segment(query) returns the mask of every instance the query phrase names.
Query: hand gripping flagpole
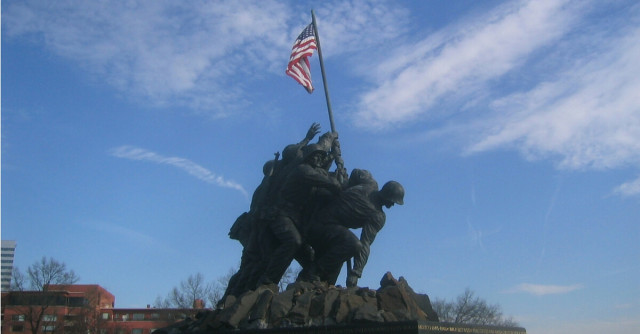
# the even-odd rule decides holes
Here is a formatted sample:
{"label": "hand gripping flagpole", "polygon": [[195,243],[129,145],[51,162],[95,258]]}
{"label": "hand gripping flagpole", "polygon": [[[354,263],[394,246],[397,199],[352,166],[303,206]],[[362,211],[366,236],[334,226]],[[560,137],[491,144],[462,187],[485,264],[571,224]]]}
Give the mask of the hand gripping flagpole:
{"label": "hand gripping flagpole", "polygon": [[319,36],[316,21],[315,15],[313,10],[311,10],[312,19],[312,23],[315,37],[322,76],[324,89],[325,93],[326,102],[328,110],[329,117],[331,129],[332,132],[336,132],[332,111],[328,88],[327,80],[326,80],[324,64],[322,54]]}

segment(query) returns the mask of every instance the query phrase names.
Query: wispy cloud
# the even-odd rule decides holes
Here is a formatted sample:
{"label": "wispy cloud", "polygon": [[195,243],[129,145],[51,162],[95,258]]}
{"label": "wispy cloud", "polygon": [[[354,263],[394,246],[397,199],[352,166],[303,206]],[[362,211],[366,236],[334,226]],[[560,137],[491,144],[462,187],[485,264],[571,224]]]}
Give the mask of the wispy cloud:
{"label": "wispy cloud", "polygon": [[467,221],[468,238],[469,238],[473,246],[478,246],[482,251],[486,251],[484,244],[485,237],[489,237],[500,232],[501,228],[500,227],[491,231],[484,231],[481,229],[477,229],[471,222],[470,218],[468,216]]}
{"label": "wispy cloud", "polygon": [[278,49],[286,50],[288,8],[277,1],[176,2],[170,1],[133,1],[113,3],[109,2],[61,0],[53,2],[29,1],[8,4],[3,10],[3,32],[10,36],[37,36],[36,41],[43,40],[47,47],[56,53],[78,63],[130,96],[159,104],[179,104],[201,110],[209,110],[222,117],[227,109],[244,102],[240,87],[231,81],[236,75],[250,75],[253,70],[246,67],[249,62],[252,68],[271,69],[276,60]]}
{"label": "wispy cloud", "polygon": [[628,196],[631,196],[640,195],[640,177],[637,178],[637,179],[630,181],[620,185],[614,189],[613,193],[624,197]]}
{"label": "wispy cloud", "polygon": [[[464,152],[475,153],[504,148],[517,150],[530,159],[555,159],[560,167],[573,169],[592,168],[601,169],[640,165],[640,64],[640,6],[631,1],[607,2],[563,0],[557,1],[516,0],[507,2],[484,14],[468,17],[425,36],[423,31],[407,37],[410,13],[393,1],[324,1],[317,9],[325,55],[331,56],[368,51],[367,57],[359,56],[360,74],[370,81],[365,91],[354,100],[353,122],[370,129],[426,125],[436,134],[458,134],[450,137],[467,144]],[[3,37],[27,39],[44,45],[58,55],[80,65],[93,74],[94,80],[107,82],[128,97],[162,105],[183,106],[214,117],[224,117],[253,103],[247,87],[272,75],[282,76],[293,39],[309,20],[308,9],[293,1],[279,0],[252,1],[248,0],[187,3],[168,1],[131,1],[115,4],[96,1],[64,0],[49,2],[27,0],[3,5]],[[638,195],[637,181],[631,180],[612,190],[622,196]],[[421,123],[414,120],[436,120],[431,123]],[[452,125],[438,128],[445,121]]]}
{"label": "wispy cloud", "polygon": [[[247,87],[271,74],[285,77],[284,71],[292,43],[302,27],[310,22],[310,12],[295,1],[274,0],[254,1],[249,0],[184,2],[168,1],[143,1],[111,2],[72,0],[47,1],[27,0],[3,5],[3,38],[26,37],[37,43],[43,43],[53,52],[80,65],[94,75],[95,80],[108,82],[127,97],[141,100],[148,104],[183,106],[214,117],[224,117],[253,103]],[[387,1],[354,1],[324,2],[318,10],[324,39],[328,56],[350,51],[355,48],[382,43],[398,34],[397,26],[403,11]],[[377,38],[363,38],[363,29]]]}
{"label": "wispy cloud", "polygon": [[[600,170],[640,165],[640,89],[640,21],[640,5],[631,1],[611,3],[566,0],[562,1],[511,1],[480,17],[468,18],[433,33],[418,42],[405,45],[382,63],[368,65],[373,68],[370,78],[376,86],[360,96],[358,111],[354,113],[354,120],[364,127],[376,129],[423,126],[431,130],[423,138],[445,138],[463,144],[463,151],[468,154],[500,149],[516,150],[528,159],[551,159],[560,168],[576,170],[587,169]],[[615,193],[623,196],[640,195],[638,180],[632,180],[616,188]]]}
{"label": "wispy cloud", "polygon": [[565,286],[559,285],[542,285],[538,284],[522,283],[506,291],[508,293],[518,293],[522,292],[540,296],[554,294],[564,294],[572,292],[583,288],[583,284],[577,284]]}
{"label": "wispy cloud", "polygon": [[134,160],[148,161],[156,163],[170,165],[176,167],[205,182],[222,187],[234,189],[239,191],[246,197],[248,197],[248,192],[239,184],[233,181],[228,180],[187,159],[178,157],[166,157],[156,153],[137,147],[126,145],[111,149],[110,154],[116,157]]}
{"label": "wispy cloud", "polygon": [[[559,167],[569,169],[606,169],[640,165],[640,77],[640,64],[635,60],[640,58],[640,47],[637,42],[640,38],[640,28],[637,23],[634,27],[619,30],[615,34],[596,39],[601,44],[599,49],[559,75],[557,80],[540,83],[532,90],[507,96],[492,103],[496,113],[488,118],[474,144],[469,147],[469,152],[479,152],[500,148],[516,149],[529,159],[551,158],[559,161]],[[614,193],[624,196],[640,195],[640,180],[636,179],[625,183],[614,189]]]}
{"label": "wispy cloud", "polygon": [[379,47],[405,33],[408,27],[402,22],[407,22],[409,14],[407,9],[399,6],[397,2],[380,0],[355,0],[351,1],[325,1],[316,11],[319,32],[323,50],[323,56],[330,56],[351,52],[361,52],[371,47]]}
{"label": "wispy cloud", "polygon": [[373,71],[377,86],[361,96],[358,111],[355,116],[362,126],[381,128],[410,121],[432,112],[436,103],[445,98],[458,97],[468,98],[490,81],[503,75],[520,65],[537,50],[555,41],[568,31],[575,19],[576,14],[580,9],[565,5],[566,1],[518,1],[502,6],[489,14],[480,18],[466,20],[464,25],[446,28],[417,43],[408,45],[396,53],[387,61],[376,66]]}
{"label": "wispy cloud", "polygon": [[498,113],[492,121],[488,130],[480,141],[470,147],[470,151],[482,151],[499,147],[515,147],[531,158],[557,155],[561,157],[560,166],[573,169],[588,167],[600,169],[616,167],[630,163],[640,164],[640,93],[640,64],[635,60],[640,58],[640,47],[637,42],[640,37],[640,28],[636,28],[604,44],[602,50],[590,59],[561,73],[558,80],[541,83],[532,90],[507,96],[493,103]]}

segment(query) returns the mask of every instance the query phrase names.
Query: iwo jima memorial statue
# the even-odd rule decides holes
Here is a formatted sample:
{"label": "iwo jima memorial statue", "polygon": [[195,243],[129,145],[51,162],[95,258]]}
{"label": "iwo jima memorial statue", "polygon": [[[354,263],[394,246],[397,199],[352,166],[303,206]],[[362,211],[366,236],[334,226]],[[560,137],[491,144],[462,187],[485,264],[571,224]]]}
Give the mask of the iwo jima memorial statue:
{"label": "iwo jima memorial statue", "polygon": [[[378,290],[356,286],[369,257],[371,245],[387,219],[382,207],[390,208],[396,204],[404,205],[404,187],[398,181],[388,181],[381,188],[368,169],[354,169],[348,174],[343,161],[331,111],[315,17],[312,10],[312,23],[306,27],[295,42],[286,73],[312,92],[308,59],[317,48],[320,62],[332,132],[323,133],[315,143],[310,143],[320,132],[320,124],[312,124],[302,141],[287,146],[263,165],[263,180],[253,194],[249,210],[239,216],[230,229],[229,236],[243,245],[240,268],[230,279],[224,295],[214,310],[207,310],[169,327],[156,330],[154,334],[262,333],[471,333],[504,334],[527,333],[523,328],[461,325],[439,322],[427,295],[415,293],[403,277],[396,279],[388,272],[382,276]],[[303,267],[295,281],[280,293],[278,284],[294,259]],[[347,271],[345,288],[335,284],[345,263]],[[359,238],[350,229],[361,229]],[[329,171],[335,163],[335,171]]]}

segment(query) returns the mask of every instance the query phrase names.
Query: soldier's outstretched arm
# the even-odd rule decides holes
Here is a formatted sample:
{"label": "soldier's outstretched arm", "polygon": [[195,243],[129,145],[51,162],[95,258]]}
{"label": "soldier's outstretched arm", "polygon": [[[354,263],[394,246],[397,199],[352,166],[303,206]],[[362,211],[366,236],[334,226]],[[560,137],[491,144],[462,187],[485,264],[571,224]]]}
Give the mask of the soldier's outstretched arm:
{"label": "soldier's outstretched arm", "polygon": [[373,242],[379,230],[376,226],[378,224],[366,224],[362,229],[360,240],[362,247],[360,253],[355,256],[354,259],[353,268],[352,272],[347,274],[360,278],[363,270],[368,260],[370,252],[370,246]]}

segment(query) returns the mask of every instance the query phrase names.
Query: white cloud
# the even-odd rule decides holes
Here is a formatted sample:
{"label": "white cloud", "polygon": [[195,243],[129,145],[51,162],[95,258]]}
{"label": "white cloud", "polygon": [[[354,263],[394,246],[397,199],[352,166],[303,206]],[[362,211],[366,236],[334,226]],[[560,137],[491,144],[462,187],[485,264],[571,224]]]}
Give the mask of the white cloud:
{"label": "white cloud", "polygon": [[370,47],[383,45],[405,33],[407,26],[403,23],[408,20],[408,10],[400,6],[395,2],[372,0],[355,0],[351,1],[323,2],[322,6],[316,10],[316,16],[321,44],[323,51],[323,57],[330,57],[337,54],[355,51],[360,52]]}
{"label": "white cloud", "polygon": [[501,76],[522,64],[536,50],[553,42],[559,38],[571,27],[576,15],[581,9],[575,6],[566,6],[566,1],[535,1],[523,2],[519,1],[500,7],[488,15],[460,26],[446,29],[435,34],[414,45],[407,46],[398,52],[388,61],[377,66],[374,70],[378,82],[377,87],[360,96],[360,104],[355,117],[360,125],[381,128],[410,121],[430,112],[439,100],[457,95],[473,95],[478,86],[484,86],[488,81]]}
{"label": "white cloud", "polygon": [[601,168],[619,167],[628,164],[640,165],[640,80],[640,46],[636,43],[640,36],[640,29],[636,28],[625,35],[608,41],[592,58],[558,75],[558,80],[538,84],[533,90],[508,96],[494,102],[493,106],[497,111],[495,117],[485,124],[487,130],[479,141],[470,147],[470,151],[483,151],[500,147],[514,147],[532,158],[556,155],[561,157],[560,167],[575,169],[586,167]]}
{"label": "white cloud", "polygon": [[506,292],[511,293],[515,293],[522,292],[540,296],[552,294],[564,294],[578,290],[583,288],[583,285],[579,284],[565,286],[557,285],[542,285],[538,284],[522,283],[511,289]]}
{"label": "white cloud", "polygon": [[614,189],[614,193],[621,196],[629,196],[640,195],[640,177],[637,178],[637,179],[630,181],[620,185]]}
{"label": "white cloud", "polygon": [[289,43],[286,39],[288,10],[286,6],[276,1],[177,2],[173,1],[131,1],[127,2],[71,1],[60,0],[54,2],[28,1],[10,4],[3,8],[3,31],[9,36],[36,36],[36,41],[42,40],[52,51],[81,65],[124,92],[157,104],[178,103],[196,109],[219,108],[214,114],[223,115],[225,108],[243,102],[240,87],[233,82],[237,75],[251,76],[255,69],[269,69],[284,56],[275,51],[280,49],[285,55]]}
{"label": "white cloud", "polygon": [[[249,0],[189,2],[169,1],[138,1],[116,2],[70,0],[44,1],[32,0],[10,3],[3,7],[3,37],[14,38],[32,37],[32,41],[45,44],[51,51],[80,65],[94,75],[95,80],[107,82],[129,97],[151,104],[184,106],[214,117],[223,117],[252,103],[252,97],[245,89],[266,75],[278,75],[284,77],[284,70],[293,41],[304,25],[310,21],[310,13],[296,2],[277,0],[253,1]],[[403,12],[385,1],[355,1],[326,2],[317,10],[326,55],[331,55],[381,43],[399,33],[395,27],[405,21],[398,18]],[[376,34],[378,38],[363,38],[363,30]]]}
{"label": "white cloud", "polygon": [[[468,152],[479,152],[502,148],[516,149],[529,159],[551,158],[559,160],[559,167],[569,169],[609,169],[640,165],[640,76],[640,46],[637,42],[640,38],[640,29],[637,24],[603,36],[593,36],[593,43],[600,46],[577,60],[575,65],[558,74],[556,80],[540,83],[530,91],[509,95],[493,102],[495,113],[480,123],[476,130],[480,129],[472,139],[473,143],[468,148]],[[636,196],[640,194],[640,178],[617,186],[612,193],[623,196]]]}
{"label": "white cloud", "polygon": [[[360,96],[358,111],[353,114],[355,122],[364,127],[376,129],[423,126],[432,129],[421,138],[443,138],[464,145],[464,153],[476,153],[499,149],[516,150],[528,159],[551,159],[558,162],[558,167],[571,170],[592,169],[602,170],[640,165],[640,61],[640,18],[640,6],[631,2],[605,3],[566,0],[562,1],[512,1],[479,18],[468,18],[431,34],[426,38],[398,49],[384,62],[372,65],[373,71],[369,77],[377,86]],[[638,181],[630,181],[614,189],[615,194],[628,196],[640,194]]]}
{"label": "white cloud", "polygon": [[222,187],[234,189],[239,191],[246,197],[248,197],[248,192],[239,184],[233,181],[227,180],[221,176],[219,176],[205,168],[187,159],[178,157],[165,157],[156,153],[140,148],[126,145],[115,148],[110,151],[110,154],[116,157],[134,160],[148,161],[163,164],[167,164],[176,167],[205,182]]}

